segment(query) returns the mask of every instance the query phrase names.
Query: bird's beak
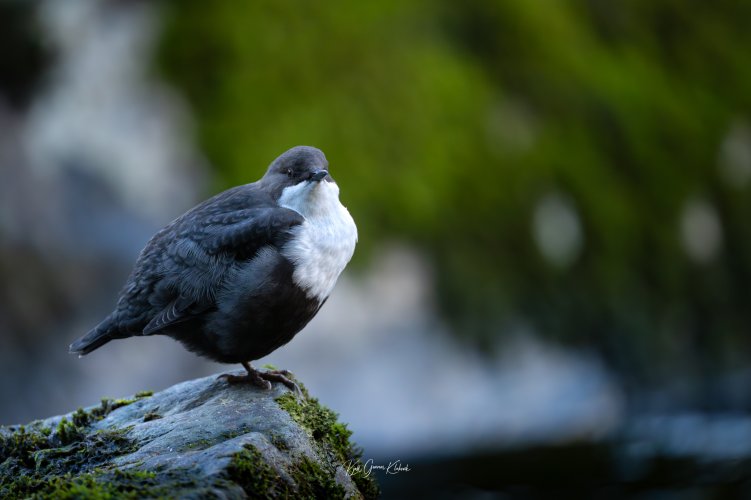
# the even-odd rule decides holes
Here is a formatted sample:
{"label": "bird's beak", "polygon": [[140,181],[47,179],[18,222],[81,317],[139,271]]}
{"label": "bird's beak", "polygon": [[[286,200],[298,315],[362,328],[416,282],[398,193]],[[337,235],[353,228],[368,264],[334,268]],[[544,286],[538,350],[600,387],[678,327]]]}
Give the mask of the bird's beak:
{"label": "bird's beak", "polygon": [[328,170],[317,170],[311,174],[310,179],[311,181],[318,182],[325,178],[328,174]]}

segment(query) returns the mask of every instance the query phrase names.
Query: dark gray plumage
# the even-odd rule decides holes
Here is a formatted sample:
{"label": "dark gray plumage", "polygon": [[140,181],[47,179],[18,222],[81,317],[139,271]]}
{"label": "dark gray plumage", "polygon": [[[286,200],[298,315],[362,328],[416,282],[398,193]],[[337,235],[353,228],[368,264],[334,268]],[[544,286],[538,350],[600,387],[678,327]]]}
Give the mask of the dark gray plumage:
{"label": "dark gray plumage", "polygon": [[316,148],[299,146],[284,153],[271,164],[263,178],[256,182],[227,190],[194,207],[157,233],[142,251],[121,293],[115,310],[95,328],[70,346],[70,352],[85,355],[114,339],[157,334],[167,335],[181,342],[191,351],[223,363],[242,363],[248,371],[248,377],[228,377],[231,381],[248,380],[264,386],[271,385],[262,379],[288,381],[278,372],[256,372],[247,362],[263,357],[286,343],[312,319],[325,301],[339,274],[351,257],[357,237],[355,226],[348,212],[338,201],[338,188],[328,172],[328,163],[322,152]]}

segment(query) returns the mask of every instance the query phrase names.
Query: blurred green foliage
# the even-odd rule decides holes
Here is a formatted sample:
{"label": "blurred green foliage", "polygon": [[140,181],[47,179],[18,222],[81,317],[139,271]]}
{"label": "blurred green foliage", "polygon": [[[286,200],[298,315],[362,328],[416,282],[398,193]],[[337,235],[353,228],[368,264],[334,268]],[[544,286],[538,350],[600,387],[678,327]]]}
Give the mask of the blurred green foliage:
{"label": "blurred green foliage", "polygon": [[[190,1],[165,3],[166,27],[159,58],[160,70],[183,90],[196,115],[200,142],[219,175],[221,187],[256,180],[274,157],[295,144],[311,144],[323,149],[361,232],[356,262],[382,241],[407,240],[421,249],[434,267],[440,309],[462,335],[486,347],[511,326],[528,324],[567,343],[598,347],[621,371],[659,378],[678,367],[732,367],[748,360],[751,265],[751,198],[743,176],[750,156],[751,54],[750,3],[664,0],[546,2],[474,0],[467,1],[283,2]],[[535,237],[535,216],[542,200],[552,198],[572,213],[581,241],[561,262],[545,258]],[[718,251],[702,259],[691,259],[685,250],[680,226],[690,200],[698,200],[720,221]],[[721,175],[723,162],[737,175],[729,181]]]}

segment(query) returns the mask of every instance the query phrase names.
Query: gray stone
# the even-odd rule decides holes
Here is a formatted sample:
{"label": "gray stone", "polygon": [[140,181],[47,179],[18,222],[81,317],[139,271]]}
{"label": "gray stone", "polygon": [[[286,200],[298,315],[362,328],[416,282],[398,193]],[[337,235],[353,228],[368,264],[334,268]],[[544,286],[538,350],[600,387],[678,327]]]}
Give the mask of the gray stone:
{"label": "gray stone", "polygon": [[360,457],[349,441],[349,431],[336,421],[336,415],[308,395],[295,395],[278,383],[269,392],[249,385],[233,385],[212,376],[178,384],[154,395],[146,392],[125,400],[103,400],[101,405],[21,426],[0,427],[0,497],[66,494],[77,496],[100,492],[144,496],[243,498],[247,496],[272,498],[288,496],[369,498],[378,495],[371,478],[348,473]]}

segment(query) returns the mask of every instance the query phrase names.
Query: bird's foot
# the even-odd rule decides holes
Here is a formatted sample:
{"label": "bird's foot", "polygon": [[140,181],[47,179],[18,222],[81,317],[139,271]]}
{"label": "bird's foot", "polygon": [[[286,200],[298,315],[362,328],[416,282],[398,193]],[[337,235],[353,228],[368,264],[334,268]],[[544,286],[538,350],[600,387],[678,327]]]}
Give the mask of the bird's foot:
{"label": "bird's foot", "polygon": [[270,390],[272,386],[270,381],[265,379],[261,376],[261,372],[254,370],[244,375],[224,374],[220,375],[219,378],[223,378],[230,384],[251,384],[264,390]]}
{"label": "bird's foot", "polygon": [[287,370],[279,370],[259,371],[253,368],[248,364],[242,364],[246,368],[247,374],[243,375],[225,374],[220,375],[218,378],[226,379],[229,384],[250,383],[264,390],[270,390],[272,387],[272,382],[279,382],[283,384],[299,397],[303,394],[299,387],[291,378],[293,377],[292,373]]}
{"label": "bird's foot", "polygon": [[302,393],[299,387],[292,379],[293,376],[291,372],[287,370],[271,370],[267,371],[256,371],[259,377],[268,382],[280,382],[286,386],[294,393],[299,396]]}
{"label": "bird's foot", "polygon": [[226,379],[227,382],[231,384],[249,382],[249,377],[246,375],[237,375],[225,373],[218,376],[216,380],[222,379]]}

